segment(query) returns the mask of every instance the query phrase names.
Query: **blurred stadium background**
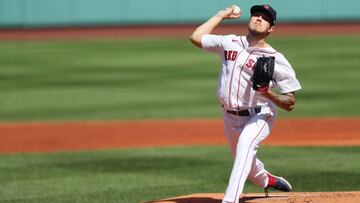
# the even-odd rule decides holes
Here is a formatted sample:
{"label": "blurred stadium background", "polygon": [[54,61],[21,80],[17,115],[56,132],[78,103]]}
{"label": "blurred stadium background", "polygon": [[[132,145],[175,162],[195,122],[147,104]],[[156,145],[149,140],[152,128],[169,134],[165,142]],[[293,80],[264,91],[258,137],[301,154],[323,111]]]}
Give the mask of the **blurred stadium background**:
{"label": "blurred stadium background", "polygon": [[359,2],[355,0],[347,0],[341,3],[335,0],[305,0],[300,2],[288,1],[258,1],[260,0],[249,1],[211,0],[213,1],[200,0],[194,1],[186,0],[182,1],[172,0],[158,0],[154,1],[140,0],[108,0],[104,1],[96,0],[55,0],[51,1],[43,0],[0,0],[0,26],[7,28],[11,27],[18,28],[41,27],[88,26],[119,25],[165,24],[178,24],[197,23],[202,22],[210,17],[221,8],[225,8],[233,4],[241,5],[244,11],[244,17],[240,20],[245,23],[249,17],[249,9],[252,5],[266,3],[271,4],[278,12],[278,23],[291,22],[330,22],[358,21],[360,17],[358,10]]}
{"label": "blurred stadium background", "polygon": [[[280,119],[301,118],[316,118],[358,119],[360,112],[358,105],[360,101],[359,65],[360,45],[360,2],[355,0],[338,1],[334,0],[274,1],[185,0],[181,1],[172,0],[0,0],[0,139],[11,136],[6,126],[24,123],[66,122],[81,121],[129,121],[158,119],[221,119],[216,96],[216,86],[219,62],[217,58],[193,47],[187,38],[195,27],[206,20],[220,9],[236,4],[243,9],[244,15],[239,21],[225,21],[226,29],[218,32],[245,32],[248,18],[251,5],[269,3],[278,11],[278,34],[270,37],[270,43],[287,57],[296,71],[303,88],[297,95],[297,108],[291,113],[280,111]],[[136,202],[194,193],[213,192],[224,192],[233,160],[225,145],[196,147],[182,146],[173,148],[120,149],[89,151],[71,151],[55,153],[1,153],[0,158],[0,202]],[[359,146],[343,147],[266,147],[259,151],[259,156],[272,171],[286,177],[295,184],[296,191],[349,191],[360,190]],[[246,185],[247,192],[262,191],[251,185]],[[25,142],[43,142],[50,145],[55,144],[47,140],[29,140]],[[344,132],[349,129],[344,123]]]}

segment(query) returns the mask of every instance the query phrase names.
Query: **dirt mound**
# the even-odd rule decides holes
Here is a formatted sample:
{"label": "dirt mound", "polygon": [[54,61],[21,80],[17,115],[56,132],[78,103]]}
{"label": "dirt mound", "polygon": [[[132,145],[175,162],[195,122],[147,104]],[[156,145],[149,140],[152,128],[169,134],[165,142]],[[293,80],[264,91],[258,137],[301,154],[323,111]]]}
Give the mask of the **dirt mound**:
{"label": "dirt mound", "polygon": [[[360,202],[360,192],[303,192],[281,193],[272,193],[267,197],[261,193],[250,193],[242,195],[239,203],[338,203],[336,202],[356,203]],[[223,194],[213,194],[195,194],[165,199],[146,202],[147,203],[221,203],[222,197],[223,199]]]}

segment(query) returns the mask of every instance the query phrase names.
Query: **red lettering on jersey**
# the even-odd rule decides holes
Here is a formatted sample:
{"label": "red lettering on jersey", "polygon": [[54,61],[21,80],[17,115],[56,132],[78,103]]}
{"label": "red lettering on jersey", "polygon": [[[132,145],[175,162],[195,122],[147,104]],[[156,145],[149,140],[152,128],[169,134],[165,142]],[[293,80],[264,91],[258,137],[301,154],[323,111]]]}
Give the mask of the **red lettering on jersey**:
{"label": "red lettering on jersey", "polygon": [[227,60],[231,60],[231,56],[233,51],[228,51],[228,53]]}
{"label": "red lettering on jersey", "polygon": [[238,52],[236,51],[228,50],[230,51],[225,50],[224,52],[224,56],[225,60],[230,60],[235,61],[235,60],[237,56]]}
{"label": "red lettering on jersey", "polygon": [[252,59],[249,59],[247,63],[245,65],[247,68],[252,69],[253,69],[253,67],[255,63],[256,62]]}
{"label": "red lettering on jersey", "polygon": [[236,58],[238,53],[237,51],[233,51],[231,60],[235,61]]}

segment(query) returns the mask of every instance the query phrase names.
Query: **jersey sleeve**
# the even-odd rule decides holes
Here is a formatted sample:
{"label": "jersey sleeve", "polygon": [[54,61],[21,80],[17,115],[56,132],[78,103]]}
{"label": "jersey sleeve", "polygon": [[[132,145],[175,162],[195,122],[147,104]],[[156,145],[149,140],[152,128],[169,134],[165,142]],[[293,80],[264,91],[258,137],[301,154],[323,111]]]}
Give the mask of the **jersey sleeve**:
{"label": "jersey sleeve", "polygon": [[281,55],[278,57],[276,57],[275,64],[274,74],[274,78],[276,82],[276,86],[280,89],[280,93],[285,93],[294,92],[301,89],[301,86],[296,76],[295,72],[290,64],[285,58],[285,57]]}
{"label": "jersey sleeve", "polygon": [[224,37],[220,35],[206,34],[202,36],[201,41],[202,46],[203,50],[215,53],[217,54],[222,53],[223,50],[222,43]]}

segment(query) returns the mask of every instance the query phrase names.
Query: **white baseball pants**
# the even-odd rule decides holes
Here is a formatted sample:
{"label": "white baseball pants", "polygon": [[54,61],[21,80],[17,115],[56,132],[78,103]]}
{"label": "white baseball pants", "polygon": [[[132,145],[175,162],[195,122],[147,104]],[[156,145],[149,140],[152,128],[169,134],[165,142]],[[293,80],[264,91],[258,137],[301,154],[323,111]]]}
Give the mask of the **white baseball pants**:
{"label": "white baseball pants", "polygon": [[233,167],[226,192],[222,203],[237,203],[242,193],[245,182],[247,179],[256,185],[265,188],[268,182],[267,172],[264,167],[264,165],[256,156],[257,150],[261,142],[267,138],[272,128],[276,116],[275,107],[263,107],[260,113],[247,116],[238,116],[230,114],[223,110],[224,130],[231,152],[235,157]]}

